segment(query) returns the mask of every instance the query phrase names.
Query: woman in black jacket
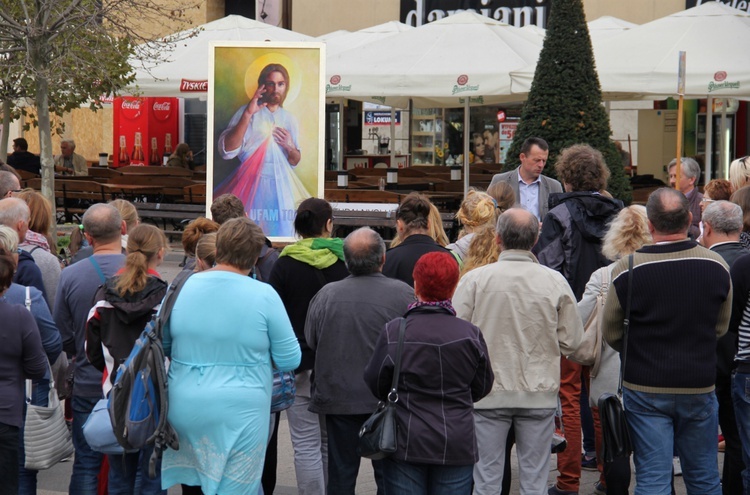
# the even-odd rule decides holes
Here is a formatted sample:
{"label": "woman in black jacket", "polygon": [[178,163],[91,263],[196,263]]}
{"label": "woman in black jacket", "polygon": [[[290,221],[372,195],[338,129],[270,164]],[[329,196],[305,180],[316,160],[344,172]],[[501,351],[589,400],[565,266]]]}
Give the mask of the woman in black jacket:
{"label": "woman in black jacket", "polygon": [[296,371],[296,396],[294,404],[286,411],[295,455],[295,471],[300,495],[326,493],[325,475],[327,462],[327,446],[318,415],[307,410],[310,399],[310,377],[314,362],[315,354],[306,344],[304,329],[309,302],[325,284],[343,279],[349,275],[344,260],[342,238],[331,238],[333,213],[331,205],[323,199],[310,198],[303,201],[298,207],[294,223],[295,230],[302,239],[294,244],[285,247],[273,267],[269,282],[281,297],[302,351],[301,365]]}
{"label": "woman in black jacket", "polygon": [[[419,301],[410,306],[405,316],[407,322],[398,384],[397,419],[398,428],[397,451],[383,462],[386,493],[400,495],[471,494],[473,466],[478,459],[472,404],[490,393],[494,378],[486,344],[478,327],[456,317],[450,299],[458,283],[459,270],[452,256],[446,253],[429,253],[418,259],[413,272],[415,293]],[[399,334],[400,318],[387,324],[376,345],[371,359],[365,370],[364,379],[376,397],[385,400],[391,388]]]}
{"label": "woman in black jacket", "polygon": [[[86,355],[93,366],[104,372],[103,389],[104,397],[109,393],[114,383],[118,367],[127,359],[137,338],[158,308],[166,292],[168,285],[155,270],[163,260],[167,242],[164,232],[152,225],[140,224],[128,233],[126,265],[98,289],[95,298],[95,305],[90,313],[86,334]],[[138,452],[109,456],[109,494],[134,494],[137,473],[140,473],[140,494],[163,494],[158,467],[156,479],[148,478],[148,463],[153,447],[147,447]]]}

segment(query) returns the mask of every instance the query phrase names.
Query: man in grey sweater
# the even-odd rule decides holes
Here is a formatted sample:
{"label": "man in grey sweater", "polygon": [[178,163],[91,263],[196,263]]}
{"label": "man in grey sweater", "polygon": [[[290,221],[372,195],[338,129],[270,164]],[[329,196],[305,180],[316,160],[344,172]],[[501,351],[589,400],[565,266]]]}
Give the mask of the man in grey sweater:
{"label": "man in grey sweater", "polygon": [[[343,280],[325,285],[311,301],[305,325],[305,334],[308,345],[316,353],[310,410],[325,416],[328,441],[328,493],[343,494],[354,494],[361,457],[357,451],[359,429],[375,408],[378,402],[364,382],[364,369],[373,352],[375,344],[386,323],[404,314],[409,304],[415,301],[413,289],[402,281],[385,277],[381,272],[385,259],[385,246],[381,237],[370,228],[363,227],[350,234],[344,241],[345,260],[351,275]],[[382,478],[381,461],[373,461],[378,492],[382,494]]]}

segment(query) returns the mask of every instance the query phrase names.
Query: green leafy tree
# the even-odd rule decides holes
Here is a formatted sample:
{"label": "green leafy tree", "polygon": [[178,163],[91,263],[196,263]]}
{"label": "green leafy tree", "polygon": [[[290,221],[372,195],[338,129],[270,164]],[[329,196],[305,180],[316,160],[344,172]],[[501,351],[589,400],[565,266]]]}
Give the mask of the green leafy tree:
{"label": "green leafy tree", "polygon": [[42,192],[54,205],[54,175],[51,136],[54,125],[51,119],[86,104],[94,110],[101,107],[100,97],[115,95],[135,79],[130,61],[156,64],[168,56],[174,43],[193,34],[189,31],[159,39],[158,31],[168,26],[175,31],[188,26],[184,12],[197,6],[188,1],[170,0],[159,2],[150,0],[0,0],[0,57],[3,63],[0,72],[0,98],[3,102],[3,120],[9,120],[26,110],[24,104],[31,104],[34,111],[28,115],[39,130],[42,170]]}
{"label": "green leafy tree", "polygon": [[601,90],[595,66],[592,48],[583,8],[582,0],[553,0],[546,35],[528,98],[523,107],[521,119],[513,141],[509,150],[505,170],[512,170],[518,166],[521,146],[524,140],[533,136],[544,138],[550,146],[550,157],[543,174],[554,177],[554,164],[559,153],[563,149],[574,144],[587,144],[601,151],[611,172],[608,188],[611,194],[627,203],[631,198],[631,188],[623,169],[622,159],[610,138],[611,134],[609,118],[602,104]]}

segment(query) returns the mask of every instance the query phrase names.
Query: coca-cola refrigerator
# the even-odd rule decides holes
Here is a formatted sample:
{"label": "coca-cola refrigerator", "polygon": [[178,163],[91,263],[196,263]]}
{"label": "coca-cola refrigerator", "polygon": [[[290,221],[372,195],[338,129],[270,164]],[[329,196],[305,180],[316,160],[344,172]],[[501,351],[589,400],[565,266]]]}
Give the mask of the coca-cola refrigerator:
{"label": "coca-cola refrigerator", "polygon": [[119,97],[114,99],[113,156],[113,168],[129,165],[160,166],[166,163],[166,159],[177,145],[179,126],[179,99],[166,97]]}

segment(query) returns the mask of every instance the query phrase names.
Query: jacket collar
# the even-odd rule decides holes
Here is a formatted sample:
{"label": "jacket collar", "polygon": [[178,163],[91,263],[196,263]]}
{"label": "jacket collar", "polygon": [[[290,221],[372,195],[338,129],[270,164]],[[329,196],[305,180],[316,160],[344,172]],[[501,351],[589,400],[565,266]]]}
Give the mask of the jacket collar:
{"label": "jacket collar", "polygon": [[530,251],[520,250],[503,250],[498,257],[498,261],[515,261],[539,263],[536,257]]}

